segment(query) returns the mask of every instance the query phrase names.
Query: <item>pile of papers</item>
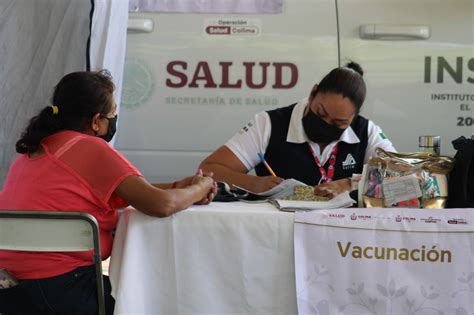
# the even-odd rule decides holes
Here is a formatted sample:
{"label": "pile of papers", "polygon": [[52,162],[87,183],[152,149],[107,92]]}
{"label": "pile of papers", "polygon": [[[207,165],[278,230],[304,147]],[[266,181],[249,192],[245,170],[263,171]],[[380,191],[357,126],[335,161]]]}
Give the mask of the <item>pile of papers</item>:
{"label": "pile of papers", "polygon": [[252,195],[259,197],[253,200],[262,201],[267,200],[277,207],[280,211],[291,211],[291,212],[300,210],[305,211],[320,209],[330,209],[350,207],[356,202],[349,196],[349,192],[343,193],[328,201],[310,201],[288,200],[283,200],[281,198],[293,195],[295,186],[300,186],[305,184],[294,179],[286,179],[278,185],[267,191],[259,193],[252,192],[239,187],[238,188],[247,192]]}
{"label": "pile of papers", "polygon": [[327,209],[344,208],[352,206],[356,201],[351,198],[349,192],[345,192],[338,195],[332,199],[327,201],[304,201],[286,200],[278,199],[270,200],[270,202],[276,206],[279,210],[284,211],[288,211],[292,212],[301,210],[302,211],[307,211],[321,209]]}
{"label": "pile of papers", "polygon": [[275,199],[282,198],[288,196],[293,195],[294,191],[294,187],[296,186],[307,185],[295,179],[286,179],[276,186],[264,192],[258,193],[250,191],[240,187],[233,185],[236,187],[253,195],[263,197],[259,199]]}

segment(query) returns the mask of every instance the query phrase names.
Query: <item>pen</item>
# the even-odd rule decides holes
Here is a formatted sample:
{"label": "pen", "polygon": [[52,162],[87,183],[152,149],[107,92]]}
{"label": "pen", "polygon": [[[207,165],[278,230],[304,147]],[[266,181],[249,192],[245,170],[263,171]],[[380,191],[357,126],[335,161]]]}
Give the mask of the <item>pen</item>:
{"label": "pen", "polygon": [[262,153],[258,153],[258,157],[259,155],[260,160],[265,166],[272,176],[276,177],[276,174],[275,173],[270,166],[266,161],[264,158],[263,154]]}

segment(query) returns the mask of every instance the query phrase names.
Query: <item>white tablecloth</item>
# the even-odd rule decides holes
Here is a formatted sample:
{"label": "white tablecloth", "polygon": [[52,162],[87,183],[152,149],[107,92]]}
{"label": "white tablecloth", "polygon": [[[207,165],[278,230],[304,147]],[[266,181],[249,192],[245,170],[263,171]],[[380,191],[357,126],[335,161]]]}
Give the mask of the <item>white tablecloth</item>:
{"label": "white tablecloth", "polygon": [[206,206],[195,206],[164,219],[150,217],[132,209],[126,209],[120,220],[114,243],[110,268],[110,278],[112,283],[113,295],[116,299],[115,314],[293,314],[297,314],[294,268],[293,223],[294,213],[280,212],[268,204],[230,203],[216,203]]}

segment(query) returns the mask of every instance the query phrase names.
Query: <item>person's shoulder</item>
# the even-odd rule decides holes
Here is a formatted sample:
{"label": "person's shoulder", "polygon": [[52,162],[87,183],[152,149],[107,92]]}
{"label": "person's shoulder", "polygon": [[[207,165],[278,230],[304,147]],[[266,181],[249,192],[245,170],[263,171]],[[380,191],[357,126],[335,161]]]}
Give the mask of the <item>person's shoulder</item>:
{"label": "person's shoulder", "polygon": [[266,111],[266,113],[275,113],[292,112],[294,108],[298,103],[294,103],[287,106],[280,107]]}
{"label": "person's shoulder", "polygon": [[367,127],[369,134],[376,133],[382,132],[381,131],[381,127],[377,125],[374,121],[367,119],[366,118],[367,122]]}
{"label": "person's shoulder", "polygon": [[94,146],[106,147],[110,147],[106,141],[99,137],[91,135],[79,133],[81,134],[77,135],[77,142],[79,142],[83,144]]}
{"label": "person's shoulder", "polygon": [[357,132],[361,132],[367,129],[370,134],[370,125],[371,121],[361,115],[357,115],[354,119],[351,124],[351,128],[357,133]]}
{"label": "person's shoulder", "polygon": [[383,131],[381,127],[374,123],[373,121],[369,120],[368,123],[368,133],[369,141],[371,141],[375,143],[388,151],[395,151],[395,149],[390,141]]}
{"label": "person's shoulder", "polygon": [[44,138],[41,142],[42,146],[46,148],[48,152],[53,154],[57,151],[61,151],[65,152],[72,148],[77,147],[78,143],[80,146],[97,147],[101,147],[103,144],[100,142],[106,142],[96,137],[92,136],[84,133],[70,130],[64,130],[55,133]]}
{"label": "person's shoulder", "polygon": [[112,164],[112,160],[113,161],[121,163],[124,162],[128,165],[131,165],[130,161],[103,139],[99,137],[89,135],[85,135],[85,137],[81,137],[80,141],[78,142],[76,147],[76,151],[81,152],[87,152],[89,158],[104,160],[109,160]]}
{"label": "person's shoulder", "polygon": [[362,115],[357,115],[355,119],[353,120],[358,122],[360,123],[361,122],[368,123],[372,122],[372,121]]}
{"label": "person's shoulder", "polygon": [[115,151],[105,140],[99,137],[82,133],[76,133],[71,139],[71,148],[75,147],[79,150],[85,150],[105,152]]}
{"label": "person's shoulder", "polygon": [[298,104],[299,103],[295,103],[284,107],[281,107],[267,111],[267,113],[269,117],[272,122],[281,121],[289,122],[291,118],[293,111]]}

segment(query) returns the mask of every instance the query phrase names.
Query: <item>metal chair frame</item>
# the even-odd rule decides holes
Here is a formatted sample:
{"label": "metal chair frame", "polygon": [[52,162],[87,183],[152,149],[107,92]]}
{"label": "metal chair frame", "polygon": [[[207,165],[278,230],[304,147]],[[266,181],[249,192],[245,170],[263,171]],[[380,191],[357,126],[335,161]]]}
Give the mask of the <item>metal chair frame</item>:
{"label": "metal chair frame", "polygon": [[7,250],[32,251],[42,251],[73,252],[94,250],[93,261],[95,265],[97,284],[98,303],[100,315],[105,315],[105,310],[104,287],[102,275],[100,237],[97,220],[91,214],[80,212],[52,211],[20,211],[0,210],[0,249]]}

